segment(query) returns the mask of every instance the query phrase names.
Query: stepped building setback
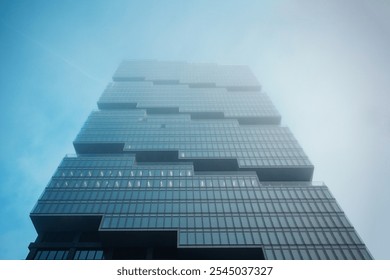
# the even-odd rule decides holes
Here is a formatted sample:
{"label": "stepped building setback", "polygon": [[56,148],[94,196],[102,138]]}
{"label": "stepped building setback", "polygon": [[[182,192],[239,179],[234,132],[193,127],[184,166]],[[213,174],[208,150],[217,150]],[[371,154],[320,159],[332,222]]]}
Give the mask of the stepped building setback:
{"label": "stepped building setback", "polygon": [[281,117],[248,67],[202,63],[168,62],[150,60],[136,61],[129,60],[122,62],[98,102],[98,110],[92,112],[74,141],[75,155],[64,158],[33,209],[30,216],[38,235],[36,241],[30,244],[27,259],[373,259],[325,184],[312,182],[314,167],[288,128],[280,125]]}

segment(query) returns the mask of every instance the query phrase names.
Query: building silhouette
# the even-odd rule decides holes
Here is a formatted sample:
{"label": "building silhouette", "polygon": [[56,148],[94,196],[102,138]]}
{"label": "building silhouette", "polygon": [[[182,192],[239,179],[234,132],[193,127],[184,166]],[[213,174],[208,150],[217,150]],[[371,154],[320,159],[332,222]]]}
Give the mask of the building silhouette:
{"label": "building silhouette", "polygon": [[30,216],[38,234],[37,240],[30,244],[27,259],[371,259],[372,257],[325,184],[312,182],[313,166],[289,130],[280,125],[281,117],[248,67],[198,63],[148,61],[123,61],[98,102],[98,110],[92,112],[74,141],[75,155],[64,158],[39,199]]}

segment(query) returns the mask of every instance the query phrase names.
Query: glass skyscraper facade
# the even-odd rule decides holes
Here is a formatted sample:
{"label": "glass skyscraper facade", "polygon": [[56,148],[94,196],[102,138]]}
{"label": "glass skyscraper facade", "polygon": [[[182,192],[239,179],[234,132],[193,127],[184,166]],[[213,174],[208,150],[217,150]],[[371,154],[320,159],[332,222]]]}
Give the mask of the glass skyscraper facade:
{"label": "glass skyscraper facade", "polygon": [[98,101],[98,110],[92,112],[74,141],[75,155],[65,156],[31,213],[31,218],[38,234],[37,240],[30,244],[27,259],[371,259],[372,257],[325,184],[312,182],[313,166],[287,127],[280,126],[281,117],[248,67],[198,63],[145,61],[123,61]]}

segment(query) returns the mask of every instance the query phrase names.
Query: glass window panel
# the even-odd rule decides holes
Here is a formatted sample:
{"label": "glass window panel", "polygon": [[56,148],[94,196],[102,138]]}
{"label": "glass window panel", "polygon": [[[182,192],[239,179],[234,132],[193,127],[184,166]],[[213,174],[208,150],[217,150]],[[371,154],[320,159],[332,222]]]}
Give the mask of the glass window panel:
{"label": "glass window panel", "polygon": [[252,206],[250,205],[253,205],[249,202],[248,202],[243,205],[245,205],[246,213],[253,213]]}
{"label": "glass window panel", "polygon": [[187,225],[189,228],[193,228],[195,225],[195,221],[194,217],[188,217],[187,220]]}
{"label": "glass window panel", "polygon": [[294,244],[295,244],[295,242],[293,236],[291,232],[284,232],[284,234],[286,238],[286,243],[291,245]]}
{"label": "glass window panel", "polygon": [[252,232],[252,233],[254,244],[258,245],[262,244],[260,236],[260,233],[258,232]]}
{"label": "glass window panel", "polygon": [[266,203],[266,204],[268,211],[268,212],[272,213],[275,212],[274,205],[271,203]]}
{"label": "glass window panel", "polygon": [[307,216],[301,216],[301,219],[305,227],[311,227],[310,221],[309,220]]}
{"label": "glass window panel", "polygon": [[265,216],[263,218],[265,225],[265,227],[270,228],[273,226],[271,220],[271,219],[272,218]]}
{"label": "glass window panel", "polygon": [[342,225],[345,227],[351,227],[351,224],[350,224],[345,216],[338,216],[338,217],[341,221]]}
{"label": "glass window panel", "polygon": [[125,226],[126,221],[126,217],[120,217],[119,219],[118,226],[116,227],[120,228],[124,228]]}
{"label": "glass window panel", "polygon": [[[165,217],[160,219],[164,219],[163,220],[163,227],[167,228],[171,228],[172,226],[172,218],[170,217]],[[160,222],[157,222],[157,226],[159,223]],[[159,219],[161,218],[157,218]]]}
{"label": "glass window panel", "polygon": [[248,228],[249,226],[248,220],[246,216],[242,216],[241,219],[242,227],[244,228]]}
{"label": "glass window panel", "polygon": [[136,217],[135,216],[133,225],[135,228],[139,228],[141,225],[141,218],[140,217]]}
{"label": "glass window panel", "polygon": [[[149,223],[148,227],[155,228],[156,226],[157,221],[157,217],[153,216],[151,217],[149,217]],[[163,225],[163,218],[160,218],[161,224],[160,222],[161,226],[160,227],[164,226]],[[148,218],[144,216],[144,219],[146,219]]]}
{"label": "glass window panel", "polygon": [[355,259],[353,255],[352,254],[349,249],[343,249],[343,252],[346,257],[347,260],[353,260]]}
{"label": "glass window panel", "polygon": [[312,225],[312,226],[316,227],[320,226],[319,225],[316,218],[314,216],[310,216],[308,217]]}
{"label": "glass window panel", "polygon": [[103,252],[104,251],[99,250],[97,252],[96,250],[95,259],[99,260],[104,259]]}
{"label": "glass window panel", "polygon": [[226,226],[229,228],[232,228],[233,226],[233,218],[231,217],[225,217],[226,222]]}
{"label": "glass window panel", "polygon": [[205,232],[204,235],[204,243],[205,245],[209,245],[213,244],[212,241],[211,233],[209,232]]}
{"label": "glass window panel", "polygon": [[353,244],[353,243],[350,237],[347,232],[340,232],[340,233],[344,240],[346,244]]}
{"label": "glass window panel", "polygon": [[191,245],[195,245],[196,243],[195,237],[195,233],[193,232],[189,232],[187,235],[187,244]]}
{"label": "glass window panel", "polygon": [[294,249],[291,250],[292,258],[292,259],[297,260],[301,260],[302,258],[300,255],[298,250]]}
{"label": "glass window panel", "polygon": [[149,227],[148,226],[148,224],[149,220],[148,217],[142,217],[141,223],[140,227],[145,228]]}
{"label": "glass window panel", "polygon": [[336,240],[337,244],[343,244],[344,242],[340,234],[340,232],[338,232],[334,231],[333,234]]}
{"label": "glass window panel", "polygon": [[307,250],[303,249],[301,249],[300,252],[302,256],[302,259],[305,260],[310,260],[311,258],[309,255]]}
{"label": "glass window panel", "polygon": [[202,221],[202,217],[195,217],[195,227],[200,228],[204,227],[203,226]]}
{"label": "glass window panel", "polygon": [[294,217],[288,216],[285,217],[287,221],[289,227],[296,227],[295,220],[292,218]]}
{"label": "glass window panel", "polygon": [[270,243],[274,245],[278,245],[279,243],[279,241],[278,240],[275,232],[268,232],[269,237],[270,241]]}
{"label": "glass window panel", "polygon": [[88,251],[82,250],[84,251],[80,251],[79,259],[84,260],[86,259]]}
{"label": "glass window panel", "polygon": [[210,220],[212,227],[218,227],[218,222],[216,217],[210,217]]}
{"label": "glass window panel", "polygon": [[254,244],[254,240],[253,240],[251,232],[244,232],[244,235],[246,244]]}
{"label": "glass window panel", "polygon": [[326,249],[325,251],[327,255],[329,260],[336,260],[337,258],[331,249]]}
{"label": "glass window panel", "polygon": [[325,236],[323,232],[317,232],[317,235],[319,239],[319,243],[321,244],[325,244],[324,245],[328,243]]}
{"label": "glass window panel", "polygon": [[236,232],[237,244],[243,245],[246,244],[244,236],[245,235],[241,232]]}
{"label": "glass window panel", "polygon": [[315,233],[316,232],[310,232],[312,231],[308,232],[309,235],[314,245],[315,244],[319,244],[319,241]]}
{"label": "glass window panel", "polygon": [[274,250],[265,250],[266,259],[270,260],[274,260],[276,259],[274,254]]}
{"label": "glass window panel", "polygon": [[224,217],[218,217],[218,223],[220,228],[225,228],[226,226]]}
{"label": "glass window panel", "polygon": [[284,260],[284,257],[282,253],[282,250],[275,249],[274,252],[276,261],[277,260]]}
{"label": "glass window panel", "polygon": [[330,244],[336,244],[336,242],[331,233],[329,232],[324,232],[324,233]]}
{"label": "glass window panel", "polygon": [[239,244],[237,243],[236,234],[234,232],[228,232],[229,243],[232,244]]}
{"label": "glass window panel", "polygon": [[229,244],[228,240],[228,236],[226,232],[222,232],[220,233],[221,245],[225,245]]}
{"label": "glass window panel", "polygon": [[343,250],[335,249],[333,251],[336,257],[336,259],[341,260],[342,260],[346,259],[342,251]]}
{"label": "glass window panel", "polygon": [[265,204],[261,202],[259,203],[260,211],[260,212],[265,213],[269,212],[268,211],[268,209],[267,209]]}
{"label": "glass window panel", "polygon": [[205,228],[209,228],[210,226],[210,218],[208,217],[204,217],[202,218],[203,220],[203,227]]}
{"label": "glass window panel", "polygon": [[86,259],[88,260],[92,260],[95,259],[95,255],[96,251],[94,250],[89,250],[88,252],[87,250],[87,255]]}
{"label": "glass window panel", "polygon": [[310,249],[308,250],[310,257],[311,260],[315,260],[319,259],[317,255],[316,250],[312,249]]}
{"label": "glass window panel", "polygon": [[254,217],[248,217],[249,225],[249,227],[254,228],[258,227],[257,226],[256,221]]}
{"label": "glass window panel", "polygon": [[261,228],[265,227],[264,221],[263,221],[262,217],[256,216],[258,217],[255,217],[257,224],[257,226]]}
{"label": "glass window panel", "polygon": [[57,251],[49,251],[49,255],[48,253],[47,258],[49,260],[54,260],[57,253]]}
{"label": "glass window panel", "polygon": [[361,249],[360,252],[363,256],[363,259],[367,260],[371,259],[371,257],[367,251],[366,249]]}
{"label": "glass window panel", "polygon": [[196,244],[203,245],[204,243],[203,233],[199,232],[197,232],[196,235]]}
{"label": "glass window panel", "polygon": [[213,244],[221,244],[220,237],[219,233],[217,232],[212,232],[212,236]]}
{"label": "glass window panel", "polygon": [[293,256],[292,256],[290,251],[286,249],[284,249],[283,252],[283,254],[286,260],[292,260],[293,258]]}
{"label": "glass window panel", "polygon": [[251,205],[254,213],[256,213],[260,212],[260,209],[257,203],[258,202],[251,202]]}
{"label": "glass window panel", "polygon": [[167,217],[163,218],[165,219],[165,227],[167,227],[178,228],[179,226],[179,217],[175,216],[173,217]]}
{"label": "glass window panel", "polygon": [[285,238],[283,232],[278,231],[277,233],[276,231],[276,234],[280,244],[285,244],[287,243]]}
{"label": "glass window panel", "polygon": [[351,253],[352,253],[354,259],[357,260],[362,260],[363,258],[363,257],[360,253],[358,249],[351,249]]}
{"label": "glass window panel", "polygon": [[301,232],[301,235],[303,240],[305,244],[311,244],[312,242],[309,237],[308,233],[306,232]]}
{"label": "glass window panel", "polygon": [[[233,216],[234,227],[237,228],[241,228],[241,224],[240,217],[235,216],[234,218]],[[229,228],[229,222],[230,222],[228,218],[226,218],[226,221]]]}
{"label": "glass window panel", "polygon": [[211,203],[213,204],[209,204],[208,206],[209,208],[209,212],[212,213],[216,213],[216,208],[215,204]]}
{"label": "glass window panel", "polygon": [[282,227],[288,227],[287,220],[286,222],[286,217],[282,216],[277,217],[279,218],[281,228]]}
{"label": "glass window panel", "polygon": [[362,244],[361,240],[360,239],[355,232],[348,232],[352,239],[355,244]]}
{"label": "glass window panel", "polygon": [[274,227],[280,227],[280,224],[278,218],[276,216],[272,216],[271,219]]}

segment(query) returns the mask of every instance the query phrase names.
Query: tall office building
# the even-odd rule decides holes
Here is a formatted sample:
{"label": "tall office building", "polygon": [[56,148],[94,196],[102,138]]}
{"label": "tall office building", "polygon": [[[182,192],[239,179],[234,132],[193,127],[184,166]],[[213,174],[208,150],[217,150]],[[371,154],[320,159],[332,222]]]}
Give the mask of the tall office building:
{"label": "tall office building", "polygon": [[38,234],[36,241],[30,244],[27,259],[372,259],[370,254],[341,209],[325,185],[312,182],[313,166],[289,130],[280,125],[281,118],[248,67],[198,63],[147,61],[123,61],[98,102],[98,110],[92,112],[74,142],[76,156],[65,156],[31,213],[31,218]]}

